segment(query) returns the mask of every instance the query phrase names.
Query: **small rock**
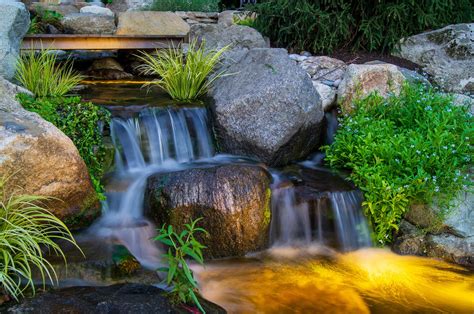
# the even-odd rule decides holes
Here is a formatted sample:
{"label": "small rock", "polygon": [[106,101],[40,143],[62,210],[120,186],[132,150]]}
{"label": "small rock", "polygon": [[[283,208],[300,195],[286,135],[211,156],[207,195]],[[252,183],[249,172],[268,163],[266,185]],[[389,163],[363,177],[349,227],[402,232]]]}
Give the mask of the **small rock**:
{"label": "small rock", "polygon": [[67,33],[78,34],[114,34],[116,29],[114,17],[89,13],[73,13],[75,14],[70,14],[64,17],[62,21],[62,25]]}
{"label": "small rock", "polygon": [[300,54],[300,55],[308,57],[310,57],[313,55],[311,53],[306,51],[302,51]]}
{"label": "small rock", "polygon": [[218,24],[225,26],[230,26],[234,24],[234,13],[237,11],[231,10],[227,10],[220,13],[219,12],[218,19]]}
{"label": "small rock", "polygon": [[171,12],[138,11],[137,11],[127,11],[119,14],[118,20],[117,35],[170,35],[183,36],[188,35],[190,28],[188,24],[180,17],[176,14]]}
{"label": "small rock", "polygon": [[474,115],[474,99],[468,96],[461,94],[454,94],[454,104],[458,106],[468,106],[470,111],[471,115]]}
{"label": "small rock", "polygon": [[290,53],[289,58],[298,62],[302,62],[306,60],[307,58],[308,60],[308,57],[296,54],[291,54]]}
{"label": "small rock", "polygon": [[114,17],[115,15],[111,10],[107,8],[101,7],[94,5],[89,5],[91,6],[86,6],[81,8],[80,11],[80,13],[90,13],[94,14],[107,16]]}
{"label": "small rock", "polygon": [[31,6],[29,8],[30,10],[36,13],[40,10],[47,10],[56,12],[64,16],[75,13],[79,13],[79,9],[75,6],[71,4],[58,4],[60,5],[44,2],[33,2]]}
{"label": "small rock", "polygon": [[48,24],[46,27],[46,33],[51,34],[61,34],[61,33],[55,26]]}
{"label": "small rock", "polygon": [[322,107],[325,112],[326,112],[332,109],[336,103],[336,89],[332,88],[327,85],[317,81],[313,81],[312,83],[314,87],[318,93],[322,102]]}
{"label": "small rock", "polygon": [[314,57],[309,57],[299,65],[306,70],[311,77],[315,80],[329,80],[333,81],[341,79],[345,73],[346,65],[343,61],[325,56],[312,56]]}
{"label": "small rock", "polygon": [[112,80],[129,79],[133,78],[133,75],[124,71],[123,67],[113,58],[109,57],[105,58],[94,60],[93,64],[89,68],[87,74],[90,77],[94,79]]}
{"label": "small rock", "polygon": [[374,65],[360,64],[352,64],[348,66],[343,78],[338,88],[337,97],[338,101],[345,113],[353,111],[353,102],[356,97],[363,97],[374,92],[378,92],[380,96],[387,97],[390,93],[399,94],[402,87],[405,81],[405,78],[395,65],[389,64],[378,64]]}

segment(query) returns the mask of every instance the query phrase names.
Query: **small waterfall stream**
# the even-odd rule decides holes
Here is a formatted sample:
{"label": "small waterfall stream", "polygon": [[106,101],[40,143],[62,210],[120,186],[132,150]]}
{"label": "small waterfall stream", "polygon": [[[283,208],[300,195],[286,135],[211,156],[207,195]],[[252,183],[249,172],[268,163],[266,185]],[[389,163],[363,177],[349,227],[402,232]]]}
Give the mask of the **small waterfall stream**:
{"label": "small waterfall stream", "polygon": [[154,269],[159,265],[160,253],[155,243],[151,240],[155,235],[155,226],[143,216],[143,205],[146,184],[148,177],[155,173],[163,171],[175,171],[184,167],[188,163],[193,161],[212,157],[214,153],[207,120],[206,109],[202,108],[166,109],[156,108],[142,110],[138,116],[125,119],[121,118],[113,118],[111,125],[111,134],[115,149],[115,173],[111,183],[106,188],[107,201],[104,205],[104,214],[101,218],[91,229],[94,234],[107,240],[124,245],[144,266]]}
{"label": "small waterfall stream", "polygon": [[[161,253],[152,239],[156,234],[156,226],[143,215],[145,189],[148,177],[154,173],[176,171],[201,164],[235,162],[236,158],[215,155],[206,109],[201,107],[187,108],[145,108],[136,115],[128,118],[114,117],[111,124],[111,135],[115,150],[115,170],[106,188],[107,201],[104,205],[104,214],[90,229],[92,234],[113,243],[124,245],[144,266],[154,269],[159,265]],[[335,246],[344,251],[370,246],[370,240],[367,225],[360,209],[361,199],[360,193],[354,189],[347,191],[325,191],[324,196],[312,201],[301,200],[292,182],[277,170],[272,170],[272,202],[271,245],[279,246],[308,245],[314,243]],[[338,125],[334,115],[329,115],[328,141],[331,140]]]}
{"label": "small waterfall stream", "polygon": [[[323,191],[319,197],[306,200],[298,196],[297,189],[292,182],[288,181],[280,174],[274,172],[272,188],[272,219],[270,237],[272,245],[277,246],[300,245],[309,245],[316,242],[320,244],[337,246],[342,251],[348,251],[371,246],[370,232],[366,220],[361,211],[362,196],[359,190]],[[336,243],[332,243],[335,237]]]}

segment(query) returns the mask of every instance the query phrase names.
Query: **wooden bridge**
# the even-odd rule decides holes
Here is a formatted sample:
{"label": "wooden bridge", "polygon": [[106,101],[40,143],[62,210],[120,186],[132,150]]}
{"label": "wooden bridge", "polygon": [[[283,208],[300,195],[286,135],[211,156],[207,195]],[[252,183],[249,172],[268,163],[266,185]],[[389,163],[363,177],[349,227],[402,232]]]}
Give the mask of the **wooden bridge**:
{"label": "wooden bridge", "polygon": [[85,35],[75,34],[39,34],[35,35],[26,35],[23,40],[21,47],[22,50],[37,50],[41,49],[64,50],[134,50],[138,49],[142,50],[153,49],[165,49],[178,46],[184,42],[188,42],[187,36],[167,35],[109,35],[89,34]]}

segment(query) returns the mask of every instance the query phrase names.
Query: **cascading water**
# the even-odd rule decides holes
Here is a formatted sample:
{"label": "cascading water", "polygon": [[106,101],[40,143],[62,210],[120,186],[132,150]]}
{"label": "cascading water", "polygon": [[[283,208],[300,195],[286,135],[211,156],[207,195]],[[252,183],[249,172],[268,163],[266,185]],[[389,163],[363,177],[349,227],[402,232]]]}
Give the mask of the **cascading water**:
{"label": "cascading water", "polygon": [[[300,197],[294,184],[280,174],[274,172],[272,188],[272,218],[270,239],[272,244],[277,246],[294,245],[308,245],[316,242],[325,245],[335,245],[343,251],[348,251],[371,246],[370,233],[366,220],[361,211],[362,196],[359,190],[326,191],[317,193],[318,197],[307,200]],[[338,243],[332,243],[335,237]]]}
{"label": "cascading water", "polygon": [[186,164],[195,160],[208,158],[214,155],[212,141],[209,130],[205,108],[163,109],[144,109],[138,116],[126,119],[114,118],[111,124],[111,134],[115,149],[115,174],[106,189],[107,202],[104,206],[104,216],[90,229],[94,234],[103,238],[123,245],[145,266],[155,269],[159,262],[160,253],[151,239],[155,234],[155,226],[143,216],[143,201],[147,178],[154,173],[162,171],[172,171],[180,169]]}

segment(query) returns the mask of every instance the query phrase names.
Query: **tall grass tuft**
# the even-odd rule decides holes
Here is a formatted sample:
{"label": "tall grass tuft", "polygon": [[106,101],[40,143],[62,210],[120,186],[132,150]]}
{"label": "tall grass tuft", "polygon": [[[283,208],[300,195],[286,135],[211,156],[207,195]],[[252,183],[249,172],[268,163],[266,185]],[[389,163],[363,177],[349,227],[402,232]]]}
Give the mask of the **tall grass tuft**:
{"label": "tall grass tuft", "polygon": [[46,49],[43,49],[39,52],[28,52],[22,55],[17,63],[16,80],[24,87],[34,93],[37,97],[58,96],[63,96],[73,88],[79,84],[83,77],[73,69],[72,63],[68,62],[58,65],[57,55]]}
{"label": "tall grass tuft", "polygon": [[16,299],[23,294],[24,290],[30,287],[34,293],[35,289],[32,277],[33,271],[38,268],[44,286],[47,280],[54,284],[58,280],[53,266],[44,258],[44,249],[62,257],[66,263],[65,255],[55,240],[64,240],[73,244],[77,247],[76,243],[67,227],[61,221],[45,208],[41,206],[41,202],[47,199],[43,197],[30,195],[7,195],[5,191],[7,179],[0,177],[0,287],[9,295]]}
{"label": "tall grass tuft", "polygon": [[137,57],[144,63],[138,68],[144,75],[157,75],[161,78],[146,84],[154,84],[163,88],[174,100],[187,102],[195,100],[207,93],[209,89],[216,80],[224,75],[223,71],[213,74],[212,78],[208,79],[208,77],[219,63],[224,52],[228,50],[227,46],[218,50],[206,50],[204,41],[198,45],[196,41],[192,41],[186,54],[181,48],[174,47],[168,50],[158,51],[154,54],[143,53]]}

